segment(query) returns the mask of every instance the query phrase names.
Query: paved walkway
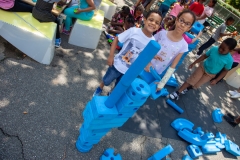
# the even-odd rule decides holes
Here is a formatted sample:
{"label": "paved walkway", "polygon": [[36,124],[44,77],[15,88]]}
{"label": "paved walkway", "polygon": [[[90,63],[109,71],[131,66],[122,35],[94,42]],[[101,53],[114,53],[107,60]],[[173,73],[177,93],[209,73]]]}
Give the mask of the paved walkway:
{"label": "paved walkway", "polygon": [[[77,159],[84,160],[98,160],[105,149],[112,147],[121,154],[124,160],[145,160],[167,144],[171,144],[175,151],[169,157],[174,160],[180,159],[186,152],[187,142],[162,137],[158,139],[136,134],[129,133],[114,129],[110,132],[88,153],[81,153],[76,150],[75,145],[76,140],[79,134],[79,128],[83,122],[82,116],[82,112],[86,104],[91,98],[93,92],[107,68],[106,62],[109,51],[109,46],[103,34],[96,50],[90,50],[73,46],[67,43],[68,37],[63,35],[63,40],[62,48],[56,49],[56,53],[52,63],[48,66],[40,64],[29,58],[24,56],[6,41],[0,37],[0,138],[0,159],[8,160],[35,159],[66,159],[73,160]],[[230,99],[227,95],[227,90],[233,89],[224,82],[223,83],[213,87],[205,85],[199,89],[202,97],[202,102],[208,107],[209,112],[217,107],[221,108],[223,112],[229,111],[236,115],[240,114],[239,101]],[[219,124],[215,124],[220,131],[227,134],[230,139],[240,145],[239,127],[234,129],[225,122]],[[176,74],[180,84],[184,81],[186,76],[191,73],[187,69],[188,64],[194,59],[191,52],[180,69]],[[201,157],[198,159],[236,159],[226,152],[220,152],[216,155],[210,155]],[[129,4],[132,2],[126,2],[118,1],[118,4]],[[104,93],[105,95],[111,88],[107,87]],[[203,35],[202,41],[205,40]]]}

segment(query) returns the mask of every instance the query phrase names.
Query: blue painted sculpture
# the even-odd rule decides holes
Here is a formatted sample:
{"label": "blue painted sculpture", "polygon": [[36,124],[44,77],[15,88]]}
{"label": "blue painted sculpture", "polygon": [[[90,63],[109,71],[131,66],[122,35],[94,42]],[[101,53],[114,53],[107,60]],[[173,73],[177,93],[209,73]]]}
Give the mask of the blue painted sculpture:
{"label": "blue painted sculpture", "polygon": [[187,150],[190,156],[190,157],[194,159],[200,157],[198,156],[202,156],[202,152],[200,148],[198,146],[194,145],[189,145],[188,147],[187,145]]}
{"label": "blue painted sculpture", "polygon": [[166,103],[167,101],[167,105],[168,104],[177,111],[181,114],[184,112],[182,108],[181,108],[169,99],[167,99]]}
{"label": "blue painted sculpture", "polygon": [[160,49],[159,44],[155,41],[151,40],[142,52],[119,82],[112,92],[110,96],[94,96],[90,102],[88,102],[83,113],[84,122],[80,129],[80,135],[76,143],[76,148],[81,152],[86,152],[90,151],[94,144],[97,144],[103,136],[107,134],[110,130],[110,129],[122,126],[146,101],[149,96],[151,92],[149,85],[144,81],[140,79],[136,78],[143,69],[157,53]]}
{"label": "blue painted sculpture", "polygon": [[113,148],[109,148],[105,150],[103,154],[100,158],[100,160],[122,160],[122,158],[120,154],[119,153],[116,155],[114,155],[114,149]]}
{"label": "blue painted sculpture", "polygon": [[147,159],[150,160],[159,160],[163,158],[169,154],[174,151],[174,150],[171,145],[167,145],[167,146],[160,150],[152,156],[149,158]]}

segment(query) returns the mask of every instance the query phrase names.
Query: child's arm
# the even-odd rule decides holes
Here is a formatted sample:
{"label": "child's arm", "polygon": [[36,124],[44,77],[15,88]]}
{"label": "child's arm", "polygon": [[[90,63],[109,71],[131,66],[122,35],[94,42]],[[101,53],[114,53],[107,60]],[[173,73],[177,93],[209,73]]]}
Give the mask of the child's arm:
{"label": "child's arm", "polygon": [[112,33],[119,34],[123,32],[124,31],[121,27],[117,26],[116,29],[109,29],[105,30],[109,33]]}
{"label": "child's arm", "polygon": [[201,62],[207,58],[209,57],[205,54],[204,54],[196,60],[191,64],[189,65],[189,69],[192,69],[193,66],[198,63]]}
{"label": "child's arm", "polygon": [[107,60],[107,64],[110,66],[112,66],[114,61],[114,55],[116,48],[116,47],[118,43],[118,38],[117,35],[114,39],[114,41],[113,41],[110,49],[110,53],[108,59]]}
{"label": "child's arm", "polygon": [[156,90],[156,92],[162,89],[162,87],[163,89],[165,85],[171,76],[174,72],[175,71],[175,67],[176,67],[183,54],[184,53],[181,53],[177,55],[173,61],[171,65],[168,69],[166,73],[158,84]]}
{"label": "child's arm", "polygon": [[194,43],[202,34],[202,32],[199,32],[199,33],[196,37],[192,39],[191,43]]}
{"label": "child's arm", "polygon": [[220,33],[220,37],[222,38],[224,36],[232,36],[234,34],[232,33]]}
{"label": "child's arm", "polygon": [[224,69],[217,78],[217,79],[212,80],[210,83],[212,85],[214,85],[219,81],[225,77],[228,72],[228,70]]}

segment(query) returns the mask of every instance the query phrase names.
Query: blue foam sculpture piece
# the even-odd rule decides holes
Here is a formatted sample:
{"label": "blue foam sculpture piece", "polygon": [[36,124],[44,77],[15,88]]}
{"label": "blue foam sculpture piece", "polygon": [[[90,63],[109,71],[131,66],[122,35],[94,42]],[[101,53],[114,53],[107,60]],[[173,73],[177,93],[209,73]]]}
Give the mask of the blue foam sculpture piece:
{"label": "blue foam sculpture piece", "polygon": [[113,148],[109,148],[105,150],[103,154],[100,158],[100,160],[122,160],[122,158],[120,154],[119,153],[116,155],[114,155],[114,149]]}
{"label": "blue foam sculpture piece", "polygon": [[220,138],[220,142],[221,144],[225,144],[225,142],[227,139],[226,134],[222,134],[221,132],[217,132],[216,134],[216,138],[214,139],[219,138]]}
{"label": "blue foam sculpture piece", "polygon": [[238,145],[233,142],[229,140],[226,140],[225,143],[226,151],[228,151],[230,153],[235,156],[240,156],[240,150]]}
{"label": "blue foam sculpture piece", "polygon": [[203,30],[204,26],[200,23],[198,21],[194,21],[196,22],[192,25],[191,31],[196,34],[197,34],[201,31]]}
{"label": "blue foam sculpture piece", "polygon": [[183,129],[188,129],[186,130],[192,131],[194,126],[194,124],[190,121],[186,119],[182,118],[177,118],[179,119],[175,119],[171,124],[172,127],[177,131],[179,131]]}
{"label": "blue foam sculpture piece", "polygon": [[215,146],[220,149],[224,149],[225,147],[225,145],[220,143],[221,142],[217,142],[216,141]]}
{"label": "blue foam sculpture piece", "polygon": [[205,144],[206,145],[202,146],[202,152],[205,154],[211,154],[222,151],[214,144],[207,144],[209,143]]}
{"label": "blue foam sculpture piece", "polygon": [[127,90],[126,92],[129,97],[134,101],[141,101],[146,100],[151,93],[150,87],[149,86],[144,80],[137,78],[131,83],[131,85]]}
{"label": "blue foam sculpture piece", "polygon": [[109,98],[106,96],[94,96],[91,101],[91,105],[94,118],[108,119],[116,117],[118,114],[118,112],[116,106],[114,106],[110,108],[109,108],[105,106],[105,101]]}
{"label": "blue foam sculpture piece", "polygon": [[201,139],[209,141],[210,140],[214,138],[215,137],[213,133],[209,132],[207,133],[205,133],[201,138]]}
{"label": "blue foam sculpture piece", "polygon": [[155,81],[150,84],[151,93],[150,97],[155,100],[156,99],[161,96],[165,96],[169,95],[169,93],[166,88],[161,89],[160,91],[156,92],[157,84],[155,83],[159,81]]}
{"label": "blue foam sculpture piece", "polygon": [[207,142],[207,140],[205,140],[201,139],[200,135],[199,134],[195,134],[190,131],[187,129],[183,129],[179,131],[178,134],[181,138],[188,142],[198,146],[202,146],[206,144]]}
{"label": "blue foam sculpture piece", "polygon": [[181,108],[176,104],[169,99],[167,99],[166,103],[167,101],[167,105],[168,104],[177,111],[181,114],[184,112],[182,108]]}
{"label": "blue foam sculpture piece", "polygon": [[147,65],[154,57],[157,54],[161,47],[160,46],[155,40],[151,40],[139,55],[137,59],[133,62],[131,66],[123,76],[108,98],[105,102],[106,107],[110,108],[114,107],[120,98],[125,92],[132,82],[143,70]]}
{"label": "blue foam sculpture piece", "polygon": [[212,115],[213,121],[217,123],[221,123],[222,121],[222,117],[223,115],[220,109],[219,108],[215,109],[212,113]]}
{"label": "blue foam sculpture piece", "polygon": [[174,78],[172,75],[167,82],[166,85],[176,87],[178,87],[178,83],[174,75]]}
{"label": "blue foam sculpture piece", "polygon": [[123,94],[119,100],[118,103],[120,103],[120,102],[125,106],[141,106],[145,103],[147,99],[145,99],[145,97],[140,101],[135,101],[131,99],[128,95],[129,94]]}
{"label": "blue foam sculpture piece", "polygon": [[200,157],[198,156],[202,156],[202,152],[200,148],[196,145],[189,145],[188,147],[187,145],[187,150],[190,156],[190,157],[194,159]]}
{"label": "blue foam sculpture piece", "polygon": [[83,152],[83,153],[88,152],[92,149],[93,145],[85,146],[87,145],[82,145],[80,141],[80,139],[78,139],[76,143],[76,147],[78,151]]}
{"label": "blue foam sculpture piece", "polygon": [[203,132],[201,127],[197,127],[194,131],[193,129],[193,133],[198,134],[201,136],[205,135],[204,134],[204,130]]}
{"label": "blue foam sculpture piece", "polygon": [[160,81],[161,79],[160,75],[158,74],[156,70],[151,67],[150,68],[150,72],[155,79],[156,80]]}
{"label": "blue foam sculpture piece", "polygon": [[150,160],[159,160],[163,158],[167,155],[174,151],[174,150],[171,145],[167,145],[167,146],[157,152],[152,156],[149,158],[147,159]]}
{"label": "blue foam sculpture piece", "polygon": [[194,160],[188,155],[184,155],[182,158],[182,160]]}
{"label": "blue foam sculpture piece", "polygon": [[122,102],[118,102],[116,106],[118,110],[119,113],[127,113],[131,112],[129,113],[135,112],[139,109],[141,105],[136,106],[138,105],[128,106],[124,105]]}
{"label": "blue foam sculpture piece", "polygon": [[145,81],[145,82],[149,84],[153,82],[154,80],[155,82],[155,79],[151,73],[144,70],[139,74],[139,77]]}
{"label": "blue foam sculpture piece", "polygon": [[121,48],[122,48],[124,43],[118,42],[118,46]]}

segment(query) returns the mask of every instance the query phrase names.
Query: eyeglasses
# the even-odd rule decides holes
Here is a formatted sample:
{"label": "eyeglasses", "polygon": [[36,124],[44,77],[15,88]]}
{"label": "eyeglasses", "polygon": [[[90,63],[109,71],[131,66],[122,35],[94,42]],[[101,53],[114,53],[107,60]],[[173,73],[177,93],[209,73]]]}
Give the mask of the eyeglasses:
{"label": "eyeglasses", "polygon": [[185,22],[182,18],[178,18],[178,22],[185,25],[185,26],[190,27],[192,24],[189,22]]}

